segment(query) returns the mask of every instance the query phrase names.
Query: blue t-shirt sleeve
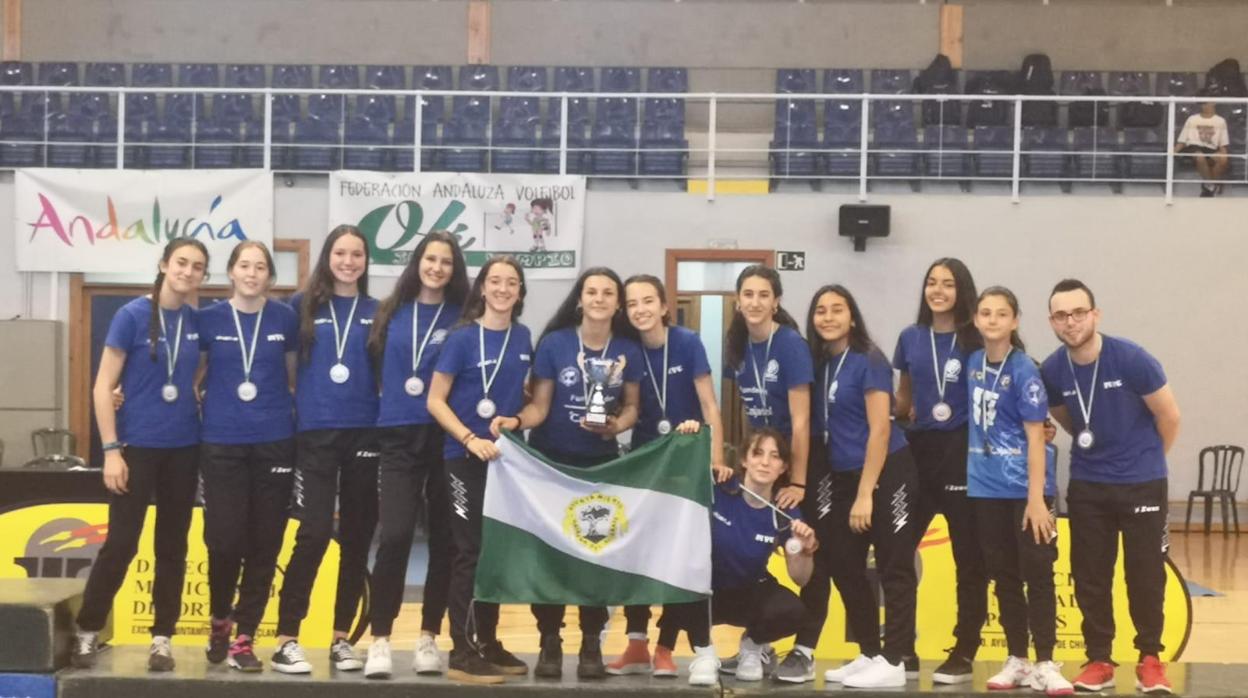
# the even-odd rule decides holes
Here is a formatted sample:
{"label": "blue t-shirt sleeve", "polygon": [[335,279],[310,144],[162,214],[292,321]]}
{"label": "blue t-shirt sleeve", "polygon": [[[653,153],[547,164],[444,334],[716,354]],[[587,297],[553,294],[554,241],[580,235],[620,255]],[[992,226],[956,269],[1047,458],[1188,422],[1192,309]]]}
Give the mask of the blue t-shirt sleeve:
{"label": "blue t-shirt sleeve", "polygon": [[284,347],[286,353],[299,351],[299,328],[300,322],[298,313],[293,309],[283,314],[283,333],[285,338]]}
{"label": "blue t-shirt sleeve", "polygon": [[641,353],[640,345],[630,344],[621,354],[625,356],[625,364],[623,374],[624,381],[635,383],[640,382],[643,376],[644,370],[644,359]]}
{"label": "blue t-shirt sleeve", "polygon": [[877,349],[871,351],[867,356],[867,364],[863,379],[863,394],[877,390],[891,394],[893,389],[893,377],[892,368],[883,354]]}
{"label": "blue t-shirt sleeve", "polygon": [[1048,398],[1049,408],[1064,407],[1064,401],[1061,387],[1057,380],[1055,373],[1057,364],[1056,361],[1057,353],[1055,353],[1044,362],[1041,368],[1042,379]]}
{"label": "blue t-shirt sleeve", "polygon": [[553,345],[555,335],[548,335],[539,341],[533,366],[533,373],[536,378],[546,380],[552,380],[556,377],[558,369],[556,365],[555,353]]}
{"label": "blue t-shirt sleeve", "polygon": [[780,360],[785,368],[785,376],[786,388],[791,388],[812,383],[814,379],[813,364],[809,347],[796,331],[787,334],[787,339],[783,344],[780,356]]}
{"label": "blue t-shirt sleeve", "polygon": [[466,335],[462,329],[453,331],[447,338],[440,351],[435,365],[435,372],[441,373],[453,376],[457,375],[464,365],[464,361],[468,358],[468,352],[461,338]]}
{"label": "blue t-shirt sleeve", "polygon": [[1017,392],[1017,406],[1020,417],[1024,422],[1041,422],[1045,420],[1048,414],[1048,396],[1042,379],[1039,372],[1029,358],[1018,362],[1018,366],[1014,372],[1014,382],[1019,388]]}
{"label": "blue t-shirt sleeve", "polygon": [[1130,352],[1126,354],[1122,367],[1124,379],[1131,390],[1142,397],[1155,392],[1166,385],[1167,380],[1160,362],[1154,357],[1141,347],[1133,346]]}
{"label": "blue t-shirt sleeve", "polygon": [[105,341],[105,345],[128,353],[131,349],[138,329],[135,317],[124,306],[116,313],[111,321]]}
{"label": "blue t-shirt sleeve", "polygon": [[893,356],[893,367],[899,371],[905,373],[909,373],[909,366],[905,351],[905,340],[908,329],[903,331],[901,335],[899,335]]}
{"label": "blue t-shirt sleeve", "polygon": [[711,373],[711,369],[706,349],[703,343],[695,336],[692,349],[693,357],[693,368],[692,370],[694,379]]}

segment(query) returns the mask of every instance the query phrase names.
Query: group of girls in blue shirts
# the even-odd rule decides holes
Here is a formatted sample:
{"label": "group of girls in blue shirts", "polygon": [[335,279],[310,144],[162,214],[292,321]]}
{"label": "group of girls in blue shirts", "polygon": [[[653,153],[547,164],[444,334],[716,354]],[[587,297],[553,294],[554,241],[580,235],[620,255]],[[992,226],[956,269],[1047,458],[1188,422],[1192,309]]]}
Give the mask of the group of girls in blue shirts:
{"label": "group of girls in blue shirts", "polygon": [[[987,579],[995,578],[1012,659],[990,685],[1004,688],[1028,682],[1058,696],[1063,688],[1044,674],[1052,659],[1053,472],[1045,467],[1045,388],[1017,337],[1018,307],[1010,291],[995,286],[977,297],[969,272],[958,259],[938,259],[925,274],[918,321],[902,332],[891,364],[872,340],[852,292],[833,284],[811,298],[804,334],[783,306],[780,276],[771,268],[751,265],[736,280],[736,312],[725,339],[725,376],[735,380],[750,429],[732,469],[724,457],[723,428],[706,351],[697,333],[674,325],[664,285],[651,275],[622,279],[605,266],[585,270],[536,340],[520,319],[526,292],[523,268],[510,256],[491,257],[471,282],[456,236],[436,231],[423,237],[389,297],[379,303],[368,295],[368,242],[359,230],[345,224],[331,232],[305,288],[287,304],[268,298],[276,270],[263,243],[240,242],[226,264],[233,296],[197,311],[191,304],[206,273],[208,251],[193,239],[176,239],[166,246],[152,293],[125,305],[113,319],[93,393],[110,498],[110,534],[87,584],[73,661],[90,666],[109,609],[136,549],[148,502],[157,501],[152,670],[174,669],[169,640],[178,619],[187,534],[198,479],[202,484],[212,617],[207,657],[244,672],[263,669],[254,649],[289,515],[300,521],[280,589],[274,670],[305,674],[313,668],[298,640],[313,584],[337,520],[340,557],[330,660],[336,669],[387,679],[394,671],[390,637],[399,610],[414,529],[423,511],[431,544],[420,635],[411,659],[415,673],[443,673],[435,638],[448,611],[452,649],[444,671],[455,680],[495,684],[530,670],[497,639],[498,607],[472,599],[486,481],[500,431],[528,432],[529,444],[551,460],[587,468],[618,456],[617,436],[631,432],[633,448],[669,434],[710,430],[714,479],[712,599],[663,607],[653,655],[646,636],[651,608],[626,607],[628,645],[621,657],[605,663],[600,644],[608,609],[579,607],[578,678],[637,673],[676,676],[672,652],[681,629],[695,648],[689,682],[706,686],[728,672],[740,680],[808,681],[834,583],[862,655],[824,677],[848,687],[898,687],[915,670],[916,546],[937,510],[948,518],[958,573],[957,645],[934,678],[950,684],[968,680],[986,610]],[[549,679],[562,676],[564,606],[534,604],[541,649],[532,673]],[[369,546],[378,527],[380,543],[372,571],[371,644],[362,659],[348,640],[367,571]],[[583,362],[600,356],[617,362],[604,390],[605,423],[586,422],[591,393]],[[720,662],[708,639],[714,622],[744,627],[737,657]],[[780,586],[765,567],[779,548],[801,597]],[[866,565],[872,547],[884,595],[884,637]],[[796,647],[780,662],[770,653],[770,642],[796,634]],[[1035,638],[1038,664],[1023,663],[1029,634]],[[902,372],[894,397],[893,367]]]}

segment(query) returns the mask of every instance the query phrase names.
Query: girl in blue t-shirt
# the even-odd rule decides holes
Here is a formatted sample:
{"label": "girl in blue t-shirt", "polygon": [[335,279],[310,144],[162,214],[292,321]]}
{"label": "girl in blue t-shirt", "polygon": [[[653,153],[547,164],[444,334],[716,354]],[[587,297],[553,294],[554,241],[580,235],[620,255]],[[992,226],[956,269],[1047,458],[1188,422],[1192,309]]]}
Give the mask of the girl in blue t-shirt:
{"label": "girl in blue t-shirt", "polygon": [[[672,325],[664,286],[658,278],[650,275],[635,275],[625,281],[626,313],[631,324],[640,334],[645,369],[641,385],[641,402],[640,415],[632,435],[632,448],[637,448],[671,432],[674,426],[693,419],[708,424],[711,430],[711,464],[716,481],[723,482],[733,473],[723,462],[723,428],[705,348],[698,334],[686,328]],[[674,676],[676,672],[671,646],[657,645],[652,666],[646,634],[650,618],[650,606],[626,606],[625,611],[627,622],[628,645],[622,656],[607,664],[607,672],[614,675],[652,673],[657,676]]]}
{"label": "girl in blue t-shirt", "polygon": [[280,600],[275,653],[270,664],[280,673],[307,674],[312,668],[298,642],[299,629],[308,609],[312,586],[333,532],[335,507],[337,501],[340,556],[329,661],[340,671],[355,671],[363,667],[348,638],[365,581],[369,549],[377,520],[377,451],[375,430],[377,393],[372,361],[366,348],[377,302],[368,295],[368,242],[358,227],[340,224],[328,236],[305,289],[290,299],[300,318],[300,351],[295,396],[297,419],[295,516],[300,522],[293,550],[285,568]]}
{"label": "girl in blue t-shirt", "polygon": [[429,391],[428,410],[446,432],[443,449],[450,491],[455,502],[456,514],[449,519],[454,542],[449,581],[452,648],[448,676],[458,680],[479,683],[502,683],[505,674],[524,675],[528,666],[505,649],[497,638],[498,604],[472,601],[472,590],[481,543],[482,516],[489,461],[499,456],[494,442],[503,428],[519,432],[525,425],[517,416],[524,402],[524,384],[532,362],[532,344],[529,329],[518,322],[526,293],[523,269],[512,256],[492,257],[481,269],[469,295],[462,320],[450,334],[440,354]]}
{"label": "girl in blue t-shirt", "polygon": [[[807,331],[817,368],[817,440],[830,471],[819,484],[819,491],[828,493],[826,508],[821,506],[815,525],[826,551],[815,571],[830,575],[842,598],[848,624],[859,645],[861,656],[839,668],[826,672],[825,680],[856,688],[903,687],[908,677],[904,662],[914,652],[917,580],[913,557],[916,544],[913,518],[917,473],[902,430],[891,423],[893,376],[888,360],[870,338],[864,318],[852,294],[839,284],[820,288],[813,297],[807,317]],[[866,574],[868,548],[873,548],[884,597],[885,621],[882,648],[880,642],[878,607]],[[798,635],[799,645],[814,648],[823,618],[817,626],[808,623]]]}
{"label": "girl in blue t-shirt", "polygon": [[[181,609],[181,597],[186,565],[187,539],[197,481],[200,426],[193,385],[197,355],[197,313],[191,303],[205,277],[209,254],[203,243],[191,238],[175,238],[164,247],[151,295],[138,298],[123,306],[111,321],[92,394],[95,416],[104,451],[103,482],[110,493],[108,535],[90,571],[77,620],[78,632],[72,655],[74,666],[89,667],[95,664],[99,636],[137,548],[148,508],[154,497],[157,506],[155,568],[152,601],[155,613],[148,667],[155,672],[174,669],[170,643]],[[116,412],[112,393],[120,386],[127,400]]]}
{"label": "girl in blue t-shirt", "polygon": [[[545,329],[537,347],[533,369],[532,400],[518,416],[526,429],[530,427],[529,444],[552,460],[575,466],[592,466],[618,457],[617,435],[632,428],[637,420],[640,390],[644,360],[635,329],[628,322],[623,311],[624,286],[617,273],[603,266],[584,271]],[[534,676],[556,678],[562,676],[562,650],[560,632],[565,609],[562,605],[534,604],[532,608],[541,634],[541,649]],[[600,678],[606,675],[601,655],[600,634],[608,618],[605,607],[581,606],[580,625],[583,635],[577,672],[579,678]],[[584,368],[593,360],[611,361],[601,384],[592,380]]]}
{"label": "girl in blue t-shirt", "polygon": [[[805,586],[813,573],[813,557],[819,545],[811,527],[803,522],[797,508],[779,508],[774,498],[790,472],[789,440],[773,428],[763,427],[752,431],[741,446],[740,468],[736,477],[715,488],[712,515],[712,598],[708,601],[666,605],[660,623],[659,647],[673,648],[680,630],[685,630],[696,655],[689,667],[691,685],[716,685],[721,666],[709,637],[712,624],[727,624],[745,628],[733,673],[739,681],[759,681],[764,677],[764,655],[771,642],[793,634],[806,620],[806,607],[793,592],[779,584],[766,568],[771,555],[783,549],[788,575],[798,586]],[[701,423],[691,420],[676,427],[680,433],[697,433]]]}
{"label": "girl in blue t-shirt", "polygon": [[[1073,688],[1052,660],[1056,639],[1056,599],[1052,568],[1057,557],[1055,516],[1052,509],[1056,492],[1054,478],[1046,456],[1045,421],[1048,411],[1048,399],[1038,367],[1027,354],[1019,333],[1019,305],[1012,291],[996,285],[983,291],[977,302],[975,325],[983,339],[984,348],[970,355],[967,386],[971,415],[967,463],[968,495],[973,503],[982,552],[995,588],[1009,655],[1001,671],[988,679],[988,688],[1004,690],[1027,686],[1053,696],[1073,693]],[[1027,661],[1029,633],[1036,650],[1036,665]]]}
{"label": "girl in blue t-shirt", "polygon": [[945,517],[956,567],[957,621],[954,629],[955,645],[931,677],[935,684],[955,684],[971,680],[973,661],[980,646],[981,630],[987,616],[987,579],[974,523],[974,514],[966,496],[966,461],[968,410],[966,390],[967,356],[982,344],[973,324],[977,294],[971,273],[958,258],[941,258],[932,263],[925,274],[916,323],[900,332],[892,364],[900,372],[895,410],[896,419],[910,422],[907,436],[917,468],[919,484],[916,497],[914,531],[920,542],[937,511]]}
{"label": "girl in blue t-shirt", "polygon": [[[292,388],[295,382],[299,327],[297,314],[289,305],[266,298],[276,276],[272,256],[265,244],[248,240],[235,246],[226,267],[234,290],[230,299],[200,310],[201,383],[203,428],[200,465],[203,485],[205,542],[208,549],[211,626],[207,656],[215,664],[227,659],[230,667],[245,672],[261,672],[262,664],[254,654],[253,639],[266,607],[289,514],[294,476],[294,430]],[[238,630],[232,645],[229,639],[235,622]]]}
{"label": "girl in blue t-shirt", "polygon": [[442,672],[442,661],[435,643],[447,608],[452,560],[451,518],[443,457],[443,431],[426,407],[437,359],[469,293],[466,265],[457,237],[445,231],[431,231],[418,243],[389,297],[379,305],[369,340],[369,350],[380,379],[380,396],[376,419],[379,448],[378,502],[380,523],[379,543],[372,574],[370,623],[373,635],[363,673],[370,679],[389,678],[392,672],[390,634],[402,604],[409,557],[419,511],[427,513],[429,545],[420,634],[413,656],[412,670],[426,675]]}

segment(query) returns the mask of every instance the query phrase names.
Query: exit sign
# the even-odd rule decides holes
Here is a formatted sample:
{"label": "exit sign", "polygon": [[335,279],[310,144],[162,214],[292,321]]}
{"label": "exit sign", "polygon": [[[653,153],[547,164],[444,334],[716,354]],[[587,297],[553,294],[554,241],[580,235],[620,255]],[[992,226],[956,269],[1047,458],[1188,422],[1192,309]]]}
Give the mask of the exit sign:
{"label": "exit sign", "polygon": [[780,270],[795,271],[800,271],[806,269],[806,259],[805,252],[799,251],[776,251],[777,268]]}

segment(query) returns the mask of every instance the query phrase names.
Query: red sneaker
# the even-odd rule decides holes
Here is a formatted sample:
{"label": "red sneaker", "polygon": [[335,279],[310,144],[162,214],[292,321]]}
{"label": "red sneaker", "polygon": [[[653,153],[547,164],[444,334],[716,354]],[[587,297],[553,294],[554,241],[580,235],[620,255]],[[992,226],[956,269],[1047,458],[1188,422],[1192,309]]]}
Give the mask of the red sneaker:
{"label": "red sneaker", "polygon": [[1173,690],[1170,682],[1166,676],[1164,666],[1156,656],[1148,655],[1143,658],[1136,668],[1137,682],[1137,689],[1147,694],[1172,694]]}
{"label": "red sneaker", "polygon": [[1077,690],[1095,692],[1114,686],[1114,675],[1115,665],[1105,661],[1091,661],[1083,667],[1082,671],[1072,684]]}
{"label": "red sneaker", "polygon": [[645,674],[651,673],[651,661],[647,641],[630,639],[624,652],[620,657],[606,665],[607,674],[616,675]]}
{"label": "red sneaker", "polygon": [[653,675],[656,677],[676,677],[678,672],[672,657],[672,650],[657,644],[653,658]]}

